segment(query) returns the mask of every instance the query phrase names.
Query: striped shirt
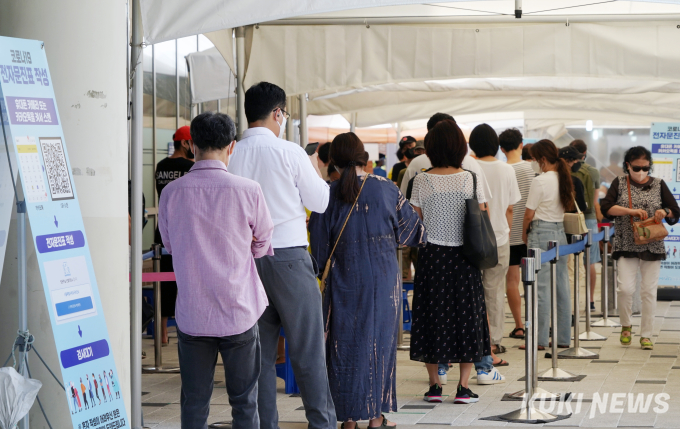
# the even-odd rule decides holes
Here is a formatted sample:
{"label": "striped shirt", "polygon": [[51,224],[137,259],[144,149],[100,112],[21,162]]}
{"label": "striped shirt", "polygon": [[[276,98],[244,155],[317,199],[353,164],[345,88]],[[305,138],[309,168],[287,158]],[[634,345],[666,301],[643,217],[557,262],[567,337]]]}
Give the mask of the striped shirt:
{"label": "striped shirt", "polygon": [[522,240],[522,229],[526,203],[532,181],[536,175],[531,166],[530,162],[525,161],[521,161],[510,165],[514,168],[521,195],[521,199],[513,205],[513,219],[509,242],[511,246],[524,244]]}

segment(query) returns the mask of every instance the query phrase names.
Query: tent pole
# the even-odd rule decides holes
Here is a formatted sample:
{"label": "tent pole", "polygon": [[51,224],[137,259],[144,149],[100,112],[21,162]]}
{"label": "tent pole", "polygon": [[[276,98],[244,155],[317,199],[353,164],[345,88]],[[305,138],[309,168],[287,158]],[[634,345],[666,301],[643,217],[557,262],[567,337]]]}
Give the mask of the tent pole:
{"label": "tent pole", "polygon": [[[295,142],[294,127],[294,123],[291,116],[287,122],[286,125],[286,138],[288,141]],[[292,110],[293,97],[289,97],[287,101],[287,110]]]}
{"label": "tent pole", "polygon": [[352,112],[351,116],[350,131],[350,132],[355,133],[356,131],[357,114],[356,112]]}
{"label": "tent pole", "polygon": [[141,315],[142,291],[142,237],[143,217],[142,194],[143,132],[143,35],[140,4],[140,0],[132,0],[132,67],[133,71],[132,90],[131,155],[131,182],[132,186],[131,211],[132,215],[131,252],[131,292],[130,309],[131,319],[130,344],[131,361],[130,365],[131,381],[131,425],[133,429],[142,429],[142,421],[141,392],[142,394],[141,377],[142,367],[141,363],[142,345],[141,337],[142,327]]}
{"label": "tent pole", "polygon": [[237,71],[236,75],[237,89],[237,139],[240,140],[244,131],[247,129],[247,121],[244,108],[245,92],[244,86],[245,64],[245,27],[236,27],[236,65]]}
{"label": "tent pole", "polygon": [[299,95],[300,105],[300,145],[304,148],[307,146],[308,142],[307,114],[307,93]]}
{"label": "tent pole", "polygon": [[[153,169],[157,164],[157,79],[155,67],[155,45],[151,45],[152,53],[152,103],[152,142],[153,152],[152,157]],[[158,197],[157,188],[153,185],[154,203],[154,207],[158,208]],[[155,221],[153,226],[157,226],[157,221]]]}
{"label": "tent pole", "polygon": [[178,39],[175,39],[175,65],[176,71],[175,75],[176,83],[176,129],[180,128],[180,89],[179,68],[179,64],[178,43]]}

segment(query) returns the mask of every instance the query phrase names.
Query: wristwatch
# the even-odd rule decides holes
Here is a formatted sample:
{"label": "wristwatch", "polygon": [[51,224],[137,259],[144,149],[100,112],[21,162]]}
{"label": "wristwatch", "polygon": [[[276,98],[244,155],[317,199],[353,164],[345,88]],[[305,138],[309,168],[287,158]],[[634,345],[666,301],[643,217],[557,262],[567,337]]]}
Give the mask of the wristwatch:
{"label": "wristwatch", "polygon": [[670,209],[666,208],[662,209],[666,212],[666,216],[670,215],[671,212]]}

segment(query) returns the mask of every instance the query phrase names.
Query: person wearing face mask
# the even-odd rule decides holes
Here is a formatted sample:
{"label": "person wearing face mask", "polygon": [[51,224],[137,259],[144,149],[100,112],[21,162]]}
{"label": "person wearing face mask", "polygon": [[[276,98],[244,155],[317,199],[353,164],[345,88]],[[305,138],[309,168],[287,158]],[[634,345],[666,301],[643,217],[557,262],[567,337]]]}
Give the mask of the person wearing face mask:
{"label": "person wearing face mask", "polygon": [[[215,369],[219,353],[224,367],[226,388],[231,407],[234,428],[260,428],[258,409],[258,380],[262,358],[258,320],[270,303],[256,268],[256,260],[273,255],[272,240],[274,225],[260,185],[254,181],[228,173],[227,168],[234,153],[236,128],[231,118],[223,113],[204,112],[191,121],[192,145],[196,155],[196,162],[188,174],[168,184],[159,201],[159,228],[166,248],[175,258],[175,272],[178,286],[177,313],[178,354],[181,377],[181,428],[207,428]],[[104,371],[104,380],[111,400],[110,384],[114,380]]]}
{"label": "person wearing face mask", "polygon": [[[632,343],[632,298],[635,290],[637,274],[640,273],[642,279],[640,292],[642,303],[640,333],[640,344],[642,349],[649,350],[654,348],[651,340],[657,300],[657,292],[661,262],[667,258],[663,240],[641,245],[635,244],[631,221],[638,221],[653,217],[658,222],[666,221],[669,225],[675,225],[680,217],[680,208],[664,180],[648,176],[652,169],[652,154],[641,145],[629,149],[625,154],[623,164],[624,175],[614,178],[605,198],[600,202],[603,215],[615,222],[615,238],[612,258],[618,261],[618,300],[620,320],[622,327],[620,342],[624,347]],[[629,202],[629,191],[632,198]]]}
{"label": "person wearing face mask", "polygon": [[[581,212],[586,213],[592,206],[592,193],[593,189],[592,185],[592,181],[590,177],[587,173],[583,174],[579,173],[581,166],[580,160],[581,156],[575,148],[568,146],[559,149],[559,157],[565,161],[570,170],[574,189],[574,198]],[[567,235],[567,242],[571,243],[571,235]],[[590,200],[588,200],[587,188],[591,191],[590,196]],[[576,213],[577,211],[575,206],[571,212]],[[587,201],[591,201],[590,205]]]}
{"label": "person wearing face mask", "polygon": [[[191,144],[192,140],[189,126],[182,126],[173,134],[174,149],[173,153],[159,162],[156,167],[155,178],[156,187],[159,201],[163,190],[169,183],[187,174],[194,165],[194,155],[191,148]],[[161,282],[161,309],[162,343],[164,346],[169,344],[169,340],[167,327],[168,319],[175,316],[175,306],[177,295],[177,283],[174,281]],[[160,268],[161,272],[173,272],[173,263],[171,255],[161,255]],[[162,244],[162,239],[158,227],[155,231],[154,243]]]}
{"label": "person wearing face mask", "polygon": [[399,178],[401,171],[406,169],[408,165],[407,160],[409,164],[414,157],[408,158],[406,153],[409,149],[413,149],[416,144],[416,139],[411,136],[404,136],[399,143],[399,149],[397,152],[397,156],[400,162],[396,163],[393,167],[391,171],[390,177],[392,181],[396,183]]}
{"label": "person wearing face mask", "polygon": [[324,213],[329,203],[329,186],[321,177],[317,159],[308,157],[304,149],[296,144],[282,139],[286,121],[286,92],[281,88],[268,82],[260,82],[246,90],[244,108],[249,127],[244,133],[235,150],[228,169],[230,173],[256,181],[260,184],[274,223],[272,243],[275,253],[256,260],[257,268],[270,304],[259,319],[260,339],[262,350],[262,364],[258,388],[258,410],[261,429],[278,429],[276,361],[280,331],[284,325],[291,365],[301,392],[309,429],[335,429],[337,421],[326,370],[321,294],[316,278],[318,267],[307,250],[308,240],[305,208],[317,213]]}

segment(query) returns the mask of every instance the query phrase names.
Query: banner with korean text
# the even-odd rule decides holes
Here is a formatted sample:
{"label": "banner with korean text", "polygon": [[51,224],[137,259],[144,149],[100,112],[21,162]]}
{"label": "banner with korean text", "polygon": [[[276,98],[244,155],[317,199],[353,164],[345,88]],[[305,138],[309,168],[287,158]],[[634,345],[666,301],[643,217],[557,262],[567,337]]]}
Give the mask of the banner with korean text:
{"label": "banner with korean text", "polygon": [[[652,123],[650,132],[650,136],[653,161],[653,176],[664,180],[673,194],[676,200],[680,202],[680,123]],[[659,286],[680,286],[680,223],[672,226],[665,224],[669,232],[665,240],[666,260],[662,262],[659,282]]]}
{"label": "banner with korean text", "polygon": [[[76,190],[74,185],[67,149],[67,142],[60,124],[58,108],[43,43],[39,41],[0,37],[0,104],[6,131],[5,136],[13,149],[21,182],[51,323],[59,359],[61,376],[66,390],[67,405],[71,411],[73,429],[106,429],[129,428],[118,375],[113,356]],[[6,169],[6,160],[0,160],[1,170]]]}

